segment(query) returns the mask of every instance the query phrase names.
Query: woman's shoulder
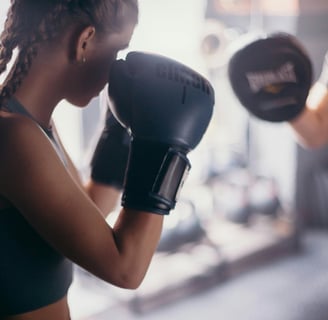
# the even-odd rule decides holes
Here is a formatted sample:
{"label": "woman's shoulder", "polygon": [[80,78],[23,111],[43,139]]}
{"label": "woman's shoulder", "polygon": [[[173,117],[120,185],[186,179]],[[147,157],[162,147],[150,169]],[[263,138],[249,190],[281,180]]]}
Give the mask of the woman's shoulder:
{"label": "woman's shoulder", "polygon": [[48,139],[43,131],[35,122],[23,115],[0,111],[0,154],[1,168],[4,164],[9,162],[18,155],[22,157],[26,156],[30,156],[37,151],[40,152],[50,146]]}
{"label": "woman's shoulder", "polygon": [[29,122],[27,118],[21,114],[9,112],[0,109],[0,129],[3,130],[8,130],[8,133],[12,131],[12,130],[16,130],[20,128],[20,126],[28,126]]}
{"label": "woman's shoulder", "polygon": [[20,141],[22,142],[36,135],[37,136],[43,133],[37,124],[30,119],[23,115],[4,111],[0,110],[0,144],[7,142]]}

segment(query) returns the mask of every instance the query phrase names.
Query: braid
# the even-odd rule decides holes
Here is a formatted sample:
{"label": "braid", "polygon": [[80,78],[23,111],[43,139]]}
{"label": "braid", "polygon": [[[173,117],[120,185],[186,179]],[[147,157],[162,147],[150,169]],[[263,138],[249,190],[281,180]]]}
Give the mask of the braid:
{"label": "braid", "polygon": [[[15,48],[19,48],[19,52],[15,62],[2,87],[0,93],[0,106],[3,106],[8,99],[14,94],[21,84],[25,76],[27,75],[32,63],[38,52],[38,45],[43,42],[50,40],[56,37],[60,31],[60,21],[59,17],[68,12],[67,7],[61,3],[58,4],[51,10],[47,14],[43,16],[38,27],[25,35],[24,23],[21,25],[18,24],[25,21],[20,21],[14,13],[18,6],[17,1],[13,0],[12,5],[8,13],[4,31],[1,36],[0,59],[0,74],[6,71],[7,65],[11,59]],[[13,22],[17,19],[17,25]]]}
{"label": "braid", "polygon": [[22,82],[24,78],[27,74],[32,63],[33,59],[37,55],[37,50],[35,46],[31,46],[26,49],[20,51],[14,65],[9,74],[1,92],[0,97],[0,103],[6,102],[16,91]]}
{"label": "braid", "polygon": [[0,74],[2,74],[5,70],[6,72],[7,65],[11,59],[12,57],[14,48],[17,46],[17,39],[15,39],[13,30],[13,11],[15,10],[16,4],[14,1],[13,3],[10,9],[9,9],[7,17],[4,26],[4,31],[1,33],[0,38]]}
{"label": "braid", "polygon": [[6,102],[17,90],[28,73],[34,59],[38,53],[39,44],[55,39],[64,29],[71,24],[80,24],[81,26],[94,25],[99,32],[109,32],[120,29],[126,21],[122,15],[122,9],[123,5],[130,6],[135,9],[135,18],[137,19],[138,11],[137,0],[50,0],[44,1],[28,0],[11,0],[11,6],[8,12],[4,27],[4,30],[0,36],[0,74],[5,72],[8,64],[12,58],[14,50],[18,48],[18,53],[15,62],[4,83],[0,87],[0,108],[4,106]]}

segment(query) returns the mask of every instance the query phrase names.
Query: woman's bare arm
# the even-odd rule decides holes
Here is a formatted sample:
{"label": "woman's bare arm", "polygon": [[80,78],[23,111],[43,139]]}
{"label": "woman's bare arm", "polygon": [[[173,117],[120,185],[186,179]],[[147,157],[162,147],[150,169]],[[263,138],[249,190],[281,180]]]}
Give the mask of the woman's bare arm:
{"label": "woman's bare arm", "polygon": [[122,208],[116,223],[113,228],[108,225],[99,209],[82,188],[70,175],[58,157],[49,140],[37,126],[30,121],[16,116],[0,120],[0,149],[0,193],[12,202],[41,236],[62,254],[100,278],[117,286],[128,288],[135,288],[140,284],[146,272],[159,240],[164,218],[160,215],[126,209]]}
{"label": "woman's bare arm", "polygon": [[297,142],[305,148],[318,148],[323,146],[328,143],[328,91],[326,86],[322,83],[318,81],[313,86],[310,91],[305,108],[299,116],[293,120],[289,122],[292,129],[296,136]]}
{"label": "woman's bare arm", "polygon": [[117,208],[121,195],[121,190],[116,187],[95,182],[91,178],[84,182],[79,171],[72,160],[69,154],[66,150],[64,145],[62,142],[60,135],[56,129],[54,122],[53,124],[53,130],[58,142],[65,154],[67,162],[67,167],[70,173],[74,179],[86,192],[92,200],[100,210],[105,218],[112,212]]}

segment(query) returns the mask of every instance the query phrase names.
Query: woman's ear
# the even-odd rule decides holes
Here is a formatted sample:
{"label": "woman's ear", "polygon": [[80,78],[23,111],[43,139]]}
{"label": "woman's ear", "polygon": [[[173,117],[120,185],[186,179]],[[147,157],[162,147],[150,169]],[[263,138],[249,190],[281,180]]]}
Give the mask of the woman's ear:
{"label": "woman's ear", "polygon": [[92,26],[88,26],[83,29],[79,34],[77,40],[75,52],[75,60],[79,63],[85,63],[87,59],[87,52],[88,48],[91,44],[90,43],[95,36],[96,32],[95,28]]}

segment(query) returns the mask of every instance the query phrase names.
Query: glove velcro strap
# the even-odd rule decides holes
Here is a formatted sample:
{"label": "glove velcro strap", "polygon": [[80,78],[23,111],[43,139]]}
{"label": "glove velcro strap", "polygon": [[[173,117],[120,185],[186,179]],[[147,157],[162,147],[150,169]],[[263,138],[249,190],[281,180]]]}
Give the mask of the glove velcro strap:
{"label": "glove velcro strap", "polygon": [[158,173],[152,189],[150,195],[155,198],[164,201],[166,200],[172,210],[174,208],[179,196],[180,191],[188,174],[191,167],[190,163],[186,156],[183,154],[174,150],[170,149],[166,155],[164,159],[161,167]]}
{"label": "glove velcro strap", "polygon": [[[143,181],[140,181],[140,188],[132,182],[132,189],[128,182],[127,184],[122,199],[122,206],[125,207],[165,215],[169,214],[170,210],[174,209],[181,189],[191,167],[189,160],[184,153],[171,148],[169,148],[163,156],[156,172],[152,174],[153,178],[146,190],[142,185]],[[145,168],[145,175],[148,174],[146,166]]]}

